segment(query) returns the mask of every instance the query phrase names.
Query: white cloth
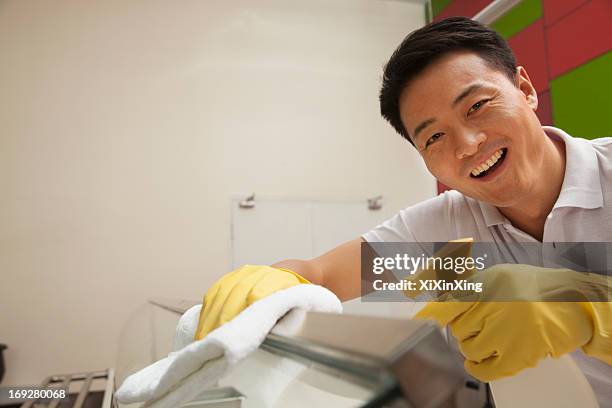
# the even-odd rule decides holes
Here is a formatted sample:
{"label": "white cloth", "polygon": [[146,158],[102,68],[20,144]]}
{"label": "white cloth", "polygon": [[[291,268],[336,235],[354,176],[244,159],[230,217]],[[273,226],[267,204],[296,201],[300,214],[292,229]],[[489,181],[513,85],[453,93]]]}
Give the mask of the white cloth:
{"label": "white cloth", "polygon": [[[589,140],[574,138],[556,127],[542,127],[549,137],[562,140],[566,147],[566,168],[561,192],[545,223],[542,242],[612,242],[612,137]],[[363,235],[366,242],[444,242],[454,239],[470,237],[479,242],[495,242],[498,247],[511,251],[516,242],[539,242],[516,227],[494,206],[468,197],[457,191],[451,190],[401,211],[395,216]],[[572,355],[592,386],[602,407],[612,407],[612,366],[590,357],[579,351]],[[542,175],[542,182],[546,182],[546,175]]]}
{"label": "white cloth", "polygon": [[274,326],[274,333],[287,335],[293,333],[300,325],[307,310],[334,313],[342,313],[341,301],[330,291],[320,286],[306,284],[295,286],[275,293],[254,303],[232,320],[208,334],[204,339],[193,342],[197,326],[201,305],[193,307],[184,314],[178,324],[175,339],[175,352],[170,353],[167,357],[129,376],[114,395],[120,403],[126,404],[147,401],[144,406],[159,408],[174,408],[191,400],[204,390],[214,385],[221,377],[258,347]]}

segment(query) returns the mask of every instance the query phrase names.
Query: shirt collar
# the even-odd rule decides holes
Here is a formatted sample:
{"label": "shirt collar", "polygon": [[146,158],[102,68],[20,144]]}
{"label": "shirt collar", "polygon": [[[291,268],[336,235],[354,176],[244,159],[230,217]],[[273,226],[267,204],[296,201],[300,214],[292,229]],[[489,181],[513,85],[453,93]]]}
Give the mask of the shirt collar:
{"label": "shirt collar", "polygon": [[542,128],[550,138],[560,138],[565,144],[566,152],[565,174],[560,194],[553,208],[568,207],[575,207],[589,209],[599,208],[603,206],[603,194],[600,179],[597,156],[591,144],[588,140],[572,137],[562,130],[557,128],[545,126]]}
{"label": "shirt collar", "polygon": [[479,203],[485,222],[488,227],[495,225],[502,224],[506,223],[507,220],[503,214],[494,206],[485,202],[479,201]]}
{"label": "shirt collar", "polygon": [[[557,138],[565,142],[566,161],[564,179],[560,194],[553,208],[568,207],[575,207],[588,209],[599,208],[603,206],[603,196],[597,159],[594,149],[587,140],[572,137],[562,130],[555,127],[543,126],[544,132],[551,138]],[[478,200],[487,227],[508,222],[505,216],[494,206]]]}

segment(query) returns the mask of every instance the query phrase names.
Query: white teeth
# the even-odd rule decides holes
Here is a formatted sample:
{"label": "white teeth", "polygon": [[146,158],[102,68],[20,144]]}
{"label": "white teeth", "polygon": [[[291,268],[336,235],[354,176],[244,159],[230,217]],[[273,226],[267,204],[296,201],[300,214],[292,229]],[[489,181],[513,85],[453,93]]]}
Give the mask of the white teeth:
{"label": "white teeth", "polygon": [[501,150],[496,151],[491,157],[481,164],[473,169],[471,173],[473,176],[477,176],[481,173],[487,170],[491,167],[501,158],[503,154],[503,150],[499,149]]}

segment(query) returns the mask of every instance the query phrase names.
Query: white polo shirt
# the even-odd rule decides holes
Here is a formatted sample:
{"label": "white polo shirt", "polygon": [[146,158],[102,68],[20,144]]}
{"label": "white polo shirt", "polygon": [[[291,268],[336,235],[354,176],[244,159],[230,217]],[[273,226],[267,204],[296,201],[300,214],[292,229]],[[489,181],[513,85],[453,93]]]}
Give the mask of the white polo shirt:
{"label": "white polo shirt", "polygon": [[[549,137],[563,140],[566,146],[566,166],[564,180],[560,194],[544,225],[543,242],[612,242],[612,137],[590,140],[574,138],[558,128],[542,127]],[[468,197],[459,192],[452,190],[403,210],[377,227],[363,235],[363,239],[369,242],[445,242],[457,238],[473,237],[475,241],[496,243],[501,246],[515,242],[539,242],[534,238],[517,228],[494,206]],[[591,384],[598,398],[601,407],[612,407],[612,366],[578,351],[571,354]],[[546,174],[541,174],[541,182],[547,182]]]}

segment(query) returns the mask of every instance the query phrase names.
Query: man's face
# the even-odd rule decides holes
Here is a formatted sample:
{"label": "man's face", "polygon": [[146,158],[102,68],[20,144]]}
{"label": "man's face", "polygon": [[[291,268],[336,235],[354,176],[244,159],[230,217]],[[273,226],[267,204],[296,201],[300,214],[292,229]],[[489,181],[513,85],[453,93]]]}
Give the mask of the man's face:
{"label": "man's face", "polygon": [[537,107],[537,96],[524,69],[520,66],[514,82],[503,72],[491,66],[474,52],[451,52],[434,63],[410,82],[400,97],[400,113],[402,122],[423,158],[429,170],[440,182],[469,196],[499,207],[515,206],[518,200],[523,199],[544,176],[542,153],[544,146],[544,135],[534,111]]}

